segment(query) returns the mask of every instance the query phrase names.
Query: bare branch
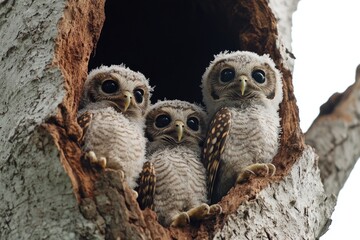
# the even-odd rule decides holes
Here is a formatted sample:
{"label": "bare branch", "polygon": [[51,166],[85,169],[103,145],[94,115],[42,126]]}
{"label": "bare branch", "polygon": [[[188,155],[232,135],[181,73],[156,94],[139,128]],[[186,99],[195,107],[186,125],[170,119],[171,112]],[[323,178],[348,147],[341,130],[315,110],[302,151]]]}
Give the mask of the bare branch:
{"label": "bare branch", "polygon": [[332,95],[326,103],[321,106],[319,115],[315,120],[305,135],[306,143],[314,147],[319,157],[319,166],[321,170],[321,178],[323,182],[325,190],[327,194],[333,194],[337,195],[346,181],[357,160],[360,156],[360,70],[360,64],[356,71],[356,81],[342,94],[336,93]]}

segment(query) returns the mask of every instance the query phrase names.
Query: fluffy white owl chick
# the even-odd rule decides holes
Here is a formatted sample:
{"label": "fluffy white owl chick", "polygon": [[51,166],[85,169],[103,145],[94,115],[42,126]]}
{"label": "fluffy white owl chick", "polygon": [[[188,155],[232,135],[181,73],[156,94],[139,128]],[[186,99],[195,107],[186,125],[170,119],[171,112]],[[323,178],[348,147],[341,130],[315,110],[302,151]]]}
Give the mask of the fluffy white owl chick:
{"label": "fluffy white owl chick", "polygon": [[87,159],[92,163],[105,167],[117,170],[121,169],[125,174],[125,178],[132,189],[138,186],[136,182],[145,160],[146,139],[144,135],[145,120],[144,115],[149,106],[151,89],[148,81],[143,74],[131,70],[122,65],[113,65],[109,67],[102,66],[90,72],[84,86],[84,90],[79,109],[79,124],[84,126],[83,147]]}
{"label": "fluffy white owl chick", "polygon": [[280,129],[280,119],[278,111],[283,96],[281,75],[272,59],[267,55],[260,56],[256,53],[244,51],[224,52],[216,56],[204,73],[202,80],[202,86],[203,100],[211,120],[203,151],[203,160],[208,170],[208,184],[212,202],[218,202],[229,190],[234,184],[243,182],[252,174],[264,176],[272,176],[275,172],[275,167],[271,162],[278,150]]}
{"label": "fluffy white owl chick", "polygon": [[[206,218],[222,211],[219,205],[208,206],[206,180],[206,170],[201,160],[201,145],[205,136],[206,115],[202,108],[196,105],[187,102],[176,100],[166,100],[158,102],[152,106],[146,116],[146,135],[149,139],[148,148],[147,159],[154,167],[156,175],[156,182],[153,180],[154,187],[150,187],[140,184],[139,198],[153,203],[153,208],[157,214],[159,222],[166,226],[183,226],[188,223]],[[155,191],[151,191],[152,196],[146,196],[147,193],[142,190],[155,189]]]}

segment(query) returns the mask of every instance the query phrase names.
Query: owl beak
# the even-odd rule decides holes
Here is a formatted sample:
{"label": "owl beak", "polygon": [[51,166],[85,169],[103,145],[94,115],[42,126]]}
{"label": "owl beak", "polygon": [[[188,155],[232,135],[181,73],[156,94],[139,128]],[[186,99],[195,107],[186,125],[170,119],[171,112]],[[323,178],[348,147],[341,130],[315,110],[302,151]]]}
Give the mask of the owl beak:
{"label": "owl beak", "polygon": [[183,136],[184,127],[184,123],[182,121],[176,120],[175,123],[177,134],[178,138],[178,142],[180,142]]}
{"label": "owl beak", "polygon": [[129,91],[125,91],[124,94],[125,99],[124,100],[124,112],[126,112],[131,103],[133,95]]}
{"label": "owl beak", "polygon": [[247,76],[243,75],[241,75],[240,78],[240,89],[242,96],[244,95],[246,88],[248,79]]}

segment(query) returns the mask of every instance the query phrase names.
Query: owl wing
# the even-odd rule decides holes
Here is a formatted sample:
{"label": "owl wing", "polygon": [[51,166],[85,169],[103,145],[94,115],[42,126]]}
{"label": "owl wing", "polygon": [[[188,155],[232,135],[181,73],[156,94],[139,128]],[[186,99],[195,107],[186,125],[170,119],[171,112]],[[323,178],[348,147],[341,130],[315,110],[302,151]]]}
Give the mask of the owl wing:
{"label": "owl wing", "polygon": [[77,118],[77,121],[80,127],[82,128],[83,132],[81,137],[79,141],[82,146],[84,139],[84,138],[86,131],[88,128],[90,124],[93,117],[93,114],[89,112],[86,111]]}
{"label": "owl wing", "polygon": [[137,198],[139,205],[141,209],[145,209],[147,207],[151,209],[153,209],[154,197],[155,193],[156,175],[155,169],[153,164],[150,162],[145,162],[143,166],[142,172],[140,174],[138,181],[138,188],[137,186],[136,190],[138,193],[138,198]]}
{"label": "owl wing", "polygon": [[225,147],[225,143],[229,133],[231,121],[231,112],[226,108],[221,108],[214,116],[210,124],[203,150],[202,159],[207,169],[207,173],[208,175],[207,179],[208,187],[208,192],[211,199],[215,181],[221,160],[221,156],[224,151]]}

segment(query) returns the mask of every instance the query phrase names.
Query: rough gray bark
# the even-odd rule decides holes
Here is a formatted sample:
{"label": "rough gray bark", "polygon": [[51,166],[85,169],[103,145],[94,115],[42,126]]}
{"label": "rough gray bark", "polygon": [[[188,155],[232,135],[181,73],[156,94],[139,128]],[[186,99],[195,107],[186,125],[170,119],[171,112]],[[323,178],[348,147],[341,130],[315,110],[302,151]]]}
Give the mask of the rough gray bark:
{"label": "rough gray bark", "polygon": [[356,71],[355,83],[351,86],[342,94],[336,93],[321,107],[320,114],[306,133],[306,142],[310,145],[314,147],[319,157],[319,166],[321,170],[321,176],[325,190],[328,195],[333,194],[337,196],[350,174],[360,155],[360,150],[359,146],[360,138],[360,64]]}
{"label": "rough gray bark", "polygon": [[282,41],[278,42],[283,44],[283,46],[279,45],[278,47],[282,47],[285,48],[283,52],[287,53],[282,56],[287,63],[290,70],[293,71],[294,61],[294,57],[292,53],[291,54],[292,48],[292,37],[291,33],[292,29],[292,14],[296,11],[299,0],[294,0],[290,1],[284,0],[270,0],[269,5],[273,11],[273,12],[277,19],[278,30],[279,32],[279,36]]}
{"label": "rough gray bark", "polygon": [[[51,66],[55,47],[55,41],[57,34],[57,24],[63,13],[65,5],[65,1],[2,1],[0,5],[1,33],[0,63],[1,97],[0,143],[1,147],[0,172],[0,239],[38,239],[42,238],[57,239],[73,239],[76,235],[77,230],[81,231],[87,224],[78,210],[78,204],[73,192],[73,187],[59,159],[59,152],[51,136],[39,126],[50,116],[55,114],[57,107],[64,97],[65,92],[62,74],[58,68]],[[52,8],[44,8],[44,4],[51,4]]]}
{"label": "rough gray bark", "polygon": [[94,224],[84,219],[78,208],[78,204],[72,183],[60,159],[60,152],[52,137],[41,125],[51,116],[56,114],[58,105],[62,102],[66,93],[63,74],[59,68],[53,64],[58,33],[57,25],[63,16],[66,1],[22,1],[6,0],[0,2],[0,60],[0,86],[1,90],[0,99],[0,226],[0,239],[76,239],[83,232],[91,232],[94,228]]}
{"label": "rough gray bark", "polygon": [[[330,193],[338,193],[360,153],[353,147],[359,137],[358,83],[351,94],[345,94],[330,104],[332,110],[318,118],[307,134],[307,141],[315,147],[320,156],[320,169],[325,173],[329,163],[332,170],[323,176],[326,191],[321,184],[317,158],[312,148],[302,146],[302,137],[298,127],[297,111],[291,85],[291,55],[288,51],[290,42],[291,16],[296,7],[298,0],[282,2],[270,1],[270,5],[278,18],[279,26],[278,34],[271,14],[267,15],[266,1],[240,1],[244,10],[233,15],[227,15],[237,31],[238,24],[237,20],[249,18],[250,32],[241,32],[238,36],[242,47],[271,54],[283,72],[285,95],[280,111],[283,121],[282,149],[274,161],[278,169],[276,176],[270,179],[252,178],[249,183],[234,188],[221,202],[225,213],[214,220],[206,221],[199,226],[182,229],[164,229],[156,222],[154,213],[150,210],[140,211],[128,187],[118,173],[110,171],[93,172],[81,165],[78,140],[81,136],[81,131],[76,123],[76,112],[79,95],[85,77],[90,53],[98,38],[103,18],[102,1],[44,1],[26,1],[2,0],[0,4],[0,72],[1,90],[0,100],[0,239],[37,239],[41,238],[58,239],[115,239],[119,237],[124,239],[175,238],[179,239],[230,238],[234,239],[238,237],[278,239],[317,238],[327,229],[335,200]],[[229,2],[223,2],[225,11],[233,11]],[[340,155],[345,153],[346,162],[340,164]],[[256,8],[258,16],[246,15]],[[330,127],[337,126],[332,132],[327,131]],[[335,180],[335,188],[330,188]],[[327,134],[320,134],[326,129]]]}
{"label": "rough gray bark", "polygon": [[215,239],[237,239],[238,236],[244,236],[244,239],[317,239],[323,233],[322,230],[329,220],[334,209],[335,197],[328,197],[325,193],[320,178],[319,169],[317,165],[317,156],[311,148],[307,147],[299,160],[293,167],[290,174],[280,181],[272,184],[265,188],[253,199],[249,200],[240,206],[235,214],[231,214],[228,218],[222,229],[215,235]]}

